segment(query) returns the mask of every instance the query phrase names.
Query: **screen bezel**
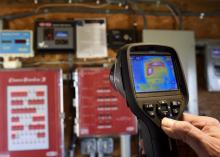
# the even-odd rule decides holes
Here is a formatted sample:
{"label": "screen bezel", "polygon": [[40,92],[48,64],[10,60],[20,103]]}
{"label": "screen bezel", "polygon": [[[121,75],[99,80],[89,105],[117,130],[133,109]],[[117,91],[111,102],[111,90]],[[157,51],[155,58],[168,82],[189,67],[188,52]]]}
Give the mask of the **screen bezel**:
{"label": "screen bezel", "polygon": [[[130,57],[131,75],[132,74],[133,87],[136,94],[149,93],[154,93],[163,92],[167,92],[178,91],[179,89],[179,85],[177,80],[177,76],[175,70],[174,61],[172,56],[167,54],[139,54],[138,52],[135,54],[131,54]],[[176,83],[176,87],[177,85],[176,89],[168,90],[163,90],[147,91],[142,91],[140,92],[135,89],[135,84],[134,77],[133,68],[131,62],[131,57],[133,57],[134,56],[150,56],[155,57],[153,56],[158,57],[156,56],[161,57],[167,56],[171,58],[173,69],[175,79]],[[153,50],[152,52],[154,53]],[[149,53],[151,53],[150,51]]]}
{"label": "screen bezel", "polygon": [[[183,88],[179,83],[181,79],[177,70],[178,63],[178,59],[172,51],[175,51],[172,49],[164,49],[163,47],[155,49],[155,47],[150,47],[148,46],[146,50],[144,49],[136,49],[136,47],[132,47],[128,48],[127,52],[127,56],[128,70],[130,81],[133,93],[136,96],[134,97],[140,98],[155,97],[162,96],[166,96],[181,95]],[[173,62],[174,70],[176,78],[178,90],[169,91],[151,92],[136,93],[133,78],[131,63],[130,56],[133,55],[157,55],[161,56],[163,55],[168,56],[166,55],[171,56]],[[144,46],[143,48],[145,48]]]}

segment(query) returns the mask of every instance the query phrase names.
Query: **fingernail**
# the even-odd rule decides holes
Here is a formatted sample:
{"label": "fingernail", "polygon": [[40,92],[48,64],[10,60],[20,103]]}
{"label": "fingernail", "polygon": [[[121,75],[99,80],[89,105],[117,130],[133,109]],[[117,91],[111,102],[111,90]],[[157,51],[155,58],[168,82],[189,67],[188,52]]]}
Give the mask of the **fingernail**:
{"label": "fingernail", "polygon": [[174,123],[174,120],[170,119],[165,117],[166,118],[163,118],[161,123],[162,125],[162,127],[172,127]]}

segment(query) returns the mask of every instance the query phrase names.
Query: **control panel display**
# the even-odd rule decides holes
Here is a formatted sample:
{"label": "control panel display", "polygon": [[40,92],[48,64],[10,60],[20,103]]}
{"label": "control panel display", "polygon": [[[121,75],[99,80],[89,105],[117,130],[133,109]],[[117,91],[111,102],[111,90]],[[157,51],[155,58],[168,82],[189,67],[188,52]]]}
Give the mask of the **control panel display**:
{"label": "control panel display", "polygon": [[76,92],[77,128],[77,133],[79,137],[91,136],[110,135],[131,134],[135,134],[137,130],[137,123],[135,117],[127,107],[126,102],[120,94],[114,90],[110,83],[108,76],[109,76],[110,69],[104,68],[78,68],[75,80],[76,80]]}
{"label": "control panel display", "polygon": [[8,149],[12,151],[13,150],[25,150],[44,149],[48,149],[49,145],[48,126],[48,105],[47,86],[38,86],[9,86],[7,89],[7,96],[8,100],[7,107],[8,113],[7,111],[8,119]]}
{"label": "control panel display", "polygon": [[1,31],[0,34],[0,45],[1,43],[0,50],[0,55],[5,55],[20,56],[24,57],[25,56],[31,57],[33,55],[32,42],[32,32],[28,31]]}
{"label": "control panel display", "polygon": [[131,58],[131,64],[134,83],[135,89],[137,93],[142,92],[151,92],[166,91],[177,90],[178,89],[173,65],[171,56],[142,56],[132,55]]}
{"label": "control panel display", "polygon": [[46,50],[61,51],[59,50],[66,51],[64,50],[68,51],[76,49],[75,48],[75,29],[74,22],[72,21],[37,21],[36,24],[36,32],[35,30],[36,36],[36,46],[35,44],[36,49],[40,51]]}
{"label": "control panel display", "polygon": [[62,122],[63,120],[60,115],[63,111],[62,106],[62,86],[61,71],[58,69],[17,69],[15,70],[0,70],[0,117],[1,121],[0,126],[0,156],[15,157],[33,156],[42,157],[50,156],[57,157],[63,157],[63,126]]}

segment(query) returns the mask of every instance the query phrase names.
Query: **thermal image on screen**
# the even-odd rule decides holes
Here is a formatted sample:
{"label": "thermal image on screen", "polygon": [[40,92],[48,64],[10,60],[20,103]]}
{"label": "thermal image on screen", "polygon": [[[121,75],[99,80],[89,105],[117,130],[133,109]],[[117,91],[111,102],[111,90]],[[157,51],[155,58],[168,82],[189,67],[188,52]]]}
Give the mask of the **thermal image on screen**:
{"label": "thermal image on screen", "polygon": [[131,64],[133,76],[133,79],[136,92],[140,93],[141,92],[149,92],[164,91],[168,91],[177,90],[178,88],[177,84],[173,65],[171,56],[142,56],[138,55],[140,56],[131,56]]}

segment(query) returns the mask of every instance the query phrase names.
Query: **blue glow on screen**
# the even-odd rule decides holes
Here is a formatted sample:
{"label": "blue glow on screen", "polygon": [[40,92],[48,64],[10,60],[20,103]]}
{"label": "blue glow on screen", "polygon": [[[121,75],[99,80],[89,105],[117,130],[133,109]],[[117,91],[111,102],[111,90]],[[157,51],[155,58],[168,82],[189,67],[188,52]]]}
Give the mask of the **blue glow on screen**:
{"label": "blue glow on screen", "polygon": [[131,65],[135,90],[137,93],[146,92],[171,91],[179,89],[178,88],[175,75],[173,64],[171,56],[148,56],[134,55],[136,56],[131,56]]}
{"label": "blue glow on screen", "polygon": [[64,38],[68,37],[68,32],[66,31],[59,31],[55,32],[55,34],[56,37]]}
{"label": "blue glow on screen", "polygon": [[220,48],[214,48],[212,51],[212,55],[215,57],[220,57]]}

